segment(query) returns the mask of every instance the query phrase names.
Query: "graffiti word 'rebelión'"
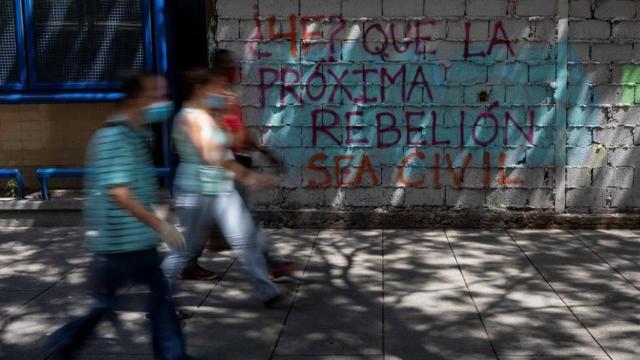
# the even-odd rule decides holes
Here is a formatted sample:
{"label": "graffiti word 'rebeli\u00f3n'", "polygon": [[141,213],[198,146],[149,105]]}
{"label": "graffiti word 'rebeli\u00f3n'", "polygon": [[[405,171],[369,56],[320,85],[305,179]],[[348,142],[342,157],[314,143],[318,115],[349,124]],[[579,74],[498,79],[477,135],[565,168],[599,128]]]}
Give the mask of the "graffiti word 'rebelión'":
{"label": "graffiti word 'rebeli\u00f3n'", "polygon": [[[530,109],[526,127],[520,125],[508,110],[504,112],[504,116],[501,120],[492,110],[499,105],[496,101],[488,109],[481,113],[468,125],[465,120],[466,111],[460,111],[460,120],[455,132],[456,138],[451,138],[451,131],[446,131],[448,138],[440,135],[439,130],[450,129],[438,126],[437,111],[404,111],[404,126],[400,127],[400,122],[395,113],[386,111],[379,111],[375,113],[375,138],[362,137],[358,131],[366,127],[354,121],[363,116],[363,111],[348,111],[344,113],[344,121],[341,121],[341,114],[331,109],[316,109],[311,112],[312,138],[312,146],[318,146],[321,135],[334,144],[350,146],[357,144],[365,144],[381,148],[385,148],[398,145],[409,146],[460,146],[475,145],[485,147],[494,145],[497,140],[505,146],[516,145],[510,135],[511,128],[520,133],[528,145],[535,145],[534,130],[535,112]],[[426,127],[415,125],[412,121],[416,119],[423,119],[430,116],[431,135],[429,139],[425,138],[423,131]],[[338,131],[346,135],[344,140],[337,135]],[[400,143],[404,134],[405,143]],[[502,136],[498,136],[502,130]]]}

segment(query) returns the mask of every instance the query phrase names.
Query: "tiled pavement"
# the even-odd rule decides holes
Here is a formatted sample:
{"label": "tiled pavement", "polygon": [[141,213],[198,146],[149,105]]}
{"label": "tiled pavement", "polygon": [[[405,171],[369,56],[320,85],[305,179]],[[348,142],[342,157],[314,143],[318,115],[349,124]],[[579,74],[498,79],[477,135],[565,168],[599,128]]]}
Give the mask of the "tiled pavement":
{"label": "tiled pavement", "polygon": [[[265,310],[254,297],[240,265],[229,252],[204,254],[203,265],[224,274],[218,282],[183,282],[175,295],[179,306],[193,315],[183,323],[190,354],[211,359],[628,359],[640,359],[640,233],[629,230],[566,231],[562,230],[463,230],[269,230],[276,252],[292,255],[306,265],[301,278],[282,284],[293,289],[294,297],[288,310]],[[0,359],[36,359],[45,336],[72,316],[82,314],[91,302],[86,281],[86,265],[91,256],[82,250],[82,229],[73,228],[0,229]],[[102,324],[80,355],[80,359],[151,359],[150,342],[144,311],[145,288],[131,287],[124,289],[116,315]]]}

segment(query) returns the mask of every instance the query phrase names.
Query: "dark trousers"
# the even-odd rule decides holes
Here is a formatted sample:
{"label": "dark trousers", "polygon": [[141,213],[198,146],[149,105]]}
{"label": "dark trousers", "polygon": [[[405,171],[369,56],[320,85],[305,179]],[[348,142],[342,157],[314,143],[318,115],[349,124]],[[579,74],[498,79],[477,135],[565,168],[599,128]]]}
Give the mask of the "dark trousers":
{"label": "dark trousers", "polygon": [[179,321],[176,315],[171,293],[167,282],[160,268],[160,257],[155,249],[112,254],[95,254],[90,267],[92,284],[96,302],[87,315],[71,322],[54,332],[50,337],[48,343],[48,349],[55,352],[59,355],[71,357],[72,353],[81,347],[83,343],[103,317],[108,313],[112,311],[115,303],[117,290],[131,282],[148,286],[151,292],[149,296],[149,307],[153,344],[154,359],[181,359],[186,358],[184,340]]}

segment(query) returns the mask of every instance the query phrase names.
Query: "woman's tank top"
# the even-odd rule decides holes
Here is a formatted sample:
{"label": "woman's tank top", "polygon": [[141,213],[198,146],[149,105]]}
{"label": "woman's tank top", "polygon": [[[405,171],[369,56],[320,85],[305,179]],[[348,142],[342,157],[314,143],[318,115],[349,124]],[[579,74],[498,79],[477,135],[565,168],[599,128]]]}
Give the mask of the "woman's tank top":
{"label": "woman's tank top", "polygon": [[201,127],[201,136],[207,141],[213,141],[225,147],[224,154],[216,154],[226,159],[233,159],[232,155],[228,148],[231,144],[231,137],[216,125],[213,118],[204,110],[192,108],[183,108],[176,116],[176,120],[174,124],[173,137],[180,158],[180,162],[177,168],[175,184],[179,191],[195,192],[210,195],[229,192],[234,188],[233,174],[219,166],[213,166],[206,163],[183,129],[186,113],[190,116],[195,116]]}

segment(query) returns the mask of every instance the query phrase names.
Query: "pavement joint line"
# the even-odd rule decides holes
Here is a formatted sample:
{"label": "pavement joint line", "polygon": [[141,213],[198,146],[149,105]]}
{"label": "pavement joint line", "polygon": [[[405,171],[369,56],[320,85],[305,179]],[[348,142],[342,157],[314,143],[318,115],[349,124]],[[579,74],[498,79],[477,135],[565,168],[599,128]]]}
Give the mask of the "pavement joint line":
{"label": "pavement joint line", "polygon": [[[534,268],[551,289],[562,302],[562,303],[552,306],[546,306],[543,308],[558,309],[568,309],[587,332],[591,331],[598,339],[594,339],[597,344],[597,340],[602,339],[602,343],[611,354],[610,356],[608,352],[600,353],[603,359],[617,358],[615,352],[622,350],[621,352],[629,355],[638,353],[631,346],[621,345],[619,350],[616,343],[616,350],[609,344],[590,322],[587,315],[583,315],[580,309],[589,309],[594,305],[580,302],[577,306],[572,303],[568,292],[561,288],[558,284],[548,272],[545,258],[538,259],[536,255],[539,251],[538,245],[543,243],[529,242],[530,239],[516,230],[508,230],[507,236],[510,236],[512,241],[518,248],[519,252],[524,254],[530,264],[527,266],[534,266]],[[13,311],[17,308],[19,309],[14,312],[12,311],[10,316],[3,316],[0,320],[0,327],[2,327],[3,322],[8,321],[7,325],[16,320],[20,320],[24,317],[26,319],[35,319],[39,324],[42,323],[38,319],[40,314],[34,313],[34,317],[31,317],[32,309],[37,305],[45,301],[48,303],[50,299],[56,299],[60,296],[67,296],[67,288],[74,292],[79,283],[76,284],[74,280],[78,279],[84,282],[83,279],[89,273],[85,271],[87,269],[85,264],[91,261],[86,261],[82,258],[75,258],[72,263],[66,262],[64,266],[58,268],[63,271],[57,273],[55,277],[41,287],[29,292],[27,296],[21,295],[17,304],[18,305],[27,300],[29,296],[34,298],[28,300],[28,304],[23,304],[26,306],[14,307]],[[303,286],[316,282],[315,278],[316,268],[319,263],[314,259],[319,255],[323,255],[325,244],[325,238],[336,238],[331,236],[326,237],[327,234],[322,229],[318,234],[317,229],[308,233],[311,237],[306,237],[303,243],[304,245],[305,252],[300,260],[308,259],[303,269],[304,273],[303,277],[298,277],[297,281],[299,290],[295,292],[294,302],[290,302],[288,306],[290,313],[285,313],[286,310],[280,312],[280,315],[276,315],[269,319],[269,322],[275,321],[276,326],[282,326],[277,338],[274,337],[278,334],[274,331],[272,333],[272,341],[277,340],[282,343],[282,338],[286,329],[283,323],[284,318],[283,315],[287,314],[287,316],[292,315],[297,304],[299,313],[301,309],[300,307],[301,303],[297,303],[297,297],[302,289]],[[602,259],[607,259],[625,275],[630,275],[629,271],[633,269],[624,262],[618,264],[616,261],[623,259],[619,257],[625,253],[617,253],[614,251],[608,251],[604,245],[600,242],[601,238],[598,233],[584,232],[580,232],[578,229],[573,231],[560,232],[553,234],[548,234],[551,240],[558,241],[552,238],[557,237],[561,240],[565,240],[572,241],[574,245],[580,247],[580,243],[594,253],[600,251]],[[478,296],[482,291],[477,290],[469,291],[471,285],[474,285],[475,290],[475,282],[465,278],[466,272],[470,270],[465,261],[465,257],[463,254],[456,254],[455,249],[463,251],[467,248],[466,237],[458,237],[457,234],[452,231],[451,237],[448,237],[448,230],[444,234],[446,240],[450,243],[446,244],[453,253],[454,259],[458,265],[458,269],[461,274],[469,292],[472,297]],[[386,309],[385,298],[390,301],[390,297],[386,297],[386,289],[385,284],[393,285],[395,282],[391,277],[391,272],[390,275],[390,281],[386,283],[386,243],[390,244],[389,252],[392,252],[396,235],[390,230],[381,230],[374,238],[382,239],[377,242],[382,244],[382,251],[374,250],[372,253],[376,255],[382,253],[381,270],[383,274],[381,281],[382,285],[382,312],[389,316],[391,308]],[[291,353],[282,354],[275,348],[274,358],[278,359],[281,357],[288,359],[299,358],[305,359],[320,358],[321,353],[313,354],[304,354],[304,347]],[[591,346],[585,345],[590,343],[585,343],[577,338],[571,343],[582,346],[582,348],[568,357],[576,358],[588,357],[591,354],[597,353],[597,350]],[[227,283],[221,284],[216,281],[212,281],[205,287],[201,289],[199,296],[205,296],[206,293],[209,298],[213,295],[214,290],[218,296],[220,291],[227,287]],[[240,260],[234,257],[225,258],[225,262],[219,265],[223,265],[220,269],[221,278],[226,278],[226,276],[233,276],[233,274],[229,275],[229,271],[234,271],[238,269],[239,264],[235,264],[236,268],[233,268],[234,261],[239,261]],[[386,357],[386,345],[384,340],[381,347],[385,351],[381,354],[360,354],[356,353],[348,354],[339,354],[343,356],[351,356],[355,358],[362,356],[363,359],[375,356],[381,358],[390,359]],[[616,239],[623,239],[627,236],[632,239],[634,239],[638,233],[634,232],[625,233],[627,232],[608,235],[610,240]],[[497,328],[492,324],[491,317],[487,312],[485,308],[482,308],[482,316],[487,315],[487,319],[485,319],[487,326],[492,328],[491,332],[494,333]],[[506,354],[502,354],[499,337],[495,339],[491,339],[495,342],[497,348],[500,353],[500,359],[506,357]],[[80,352],[79,355],[99,355],[101,350],[98,348],[92,349],[91,352],[84,353]],[[123,358],[128,358],[127,353],[114,353],[107,349],[107,353],[104,355],[118,355]],[[233,315],[227,312],[228,316],[211,316],[210,319],[225,318],[233,319],[238,317],[230,316]],[[6,354],[3,354],[9,358],[17,358],[18,356],[11,352],[15,349],[8,349]],[[567,235],[571,234],[575,239],[568,239],[557,235],[563,234]],[[544,349],[539,347],[537,352],[538,356],[544,356]],[[383,320],[382,335],[385,336],[386,329],[383,315]],[[614,277],[614,282],[624,287],[624,283]],[[124,287],[122,288],[127,292],[135,291],[133,290],[131,284],[128,288]],[[468,314],[472,316],[467,318],[474,322],[478,317],[477,313],[475,318],[472,314]],[[329,354],[324,355],[328,358],[337,357],[337,354],[331,355],[330,353],[335,351],[330,351]],[[500,260],[503,266],[509,265],[508,260]],[[590,263],[595,264],[600,262],[594,258],[592,258]],[[581,318],[584,317],[584,326],[576,315],[577,313]],[[296,280],[289,286],[293,290],[296,285]],[[629,264],[635,264],[634,258],[629,258]],[[289,332],[287,332],[288,336],[284,341],[287,342],[294,339],[290,339]],[[580,327],[576,327],[575,324],[570,326],[577,331],[579,331]],[[421,238],[427,241],[428,237],[423,233]],[[550,298],[553,296],[548,290],[544,290]],[[135,310],[131,311],[126,310],[127,313],[138,313],[140,312]],[[0,349],[0,358],[4,358],[2,351],[6,349]],[[517,289],[510,289],[507,287],[503,288],[509,292]],[[608,304],[604,304],[602,309],[607,310]],[[540,273],[543,272],[551,282],[551,283]],[[625,333],[627,333],[627,329],[620,332],[621,336]],[[434,234],[438,235],[442,234],[442,230],[440,230]],[[482,305],[482,301],[478,300],[478,305],[476,308]],[[33,346],[26,342],[25,348]],[[585,347],[588,347],[594,351],[586,351]],[[291,320],[297,323],[297,316],[294,316],[294,320]],[[583,259],[577,259],[573,258],[578,261],[577,265],[581,265],[579,261]],[[291,240],[296,238],[293,236],[287,236]],[[43,289],[50,284],[54,284],[47,289]],[[574,321],[569,316],[568,320],[572,323]],[[486,344],[486,340],[482,339],[482,344]],[[266,353],[263,353],[263,358],[267,358]],[[538,236],[546,236],[546,234],[538,234]],[[537,259],[537,263],[533,263],[533,259]],[[417,239],[412,242],[415,244],[419,240]],[[297,325],[291,322],[290,327],[290,331],[292,325]],[[567,294],[567,299],[561,299]],[[550,340],[556,343],[555,339],[551,338]],[[151,356],[151,354],[147,354],[145,358]],[[513,245],[506,244],[507,248]],[[323,234],[323,239],[318,236]],[[632,329],[628,329],[629,333],[632,332]],[[599,269],[607,269],[600,266]],[[303,302],[306,290],[303,294]],[[588,339],[583,336],[582,337],[583,340]],[[471,351],[469,351],[467,355],[471,355]],[[458,255],[462,258],[457,260]],[[347,253],[353,255],[352,251]],[[561,339],[559,345],[563,344]],[[492,240],[488,238],[485,240],[489,241]],[[514,357],[521,357],[514,354]],[[34,257],[39,257],[39,255],[34,255]],[[42,263],[42,259],[37,260]],[[120,311],[116,313],[120,316]],[[519,244],[520,240],[524,243]],[[394,354],[389,353],[390,357]],[[498,231],[496,235],[501,234]],[[25,241],[30,240],[27,237]],[[45,264],[50,261],[44,261]],[[471,271],[469,276],[473,275]],[[312,278],[306,278],[307,275]],[[39,295],[35,296],[33,295],[40,293]],[[468,306],[467,311],[471,309]],[[267,350],[270,346],[267,344]],[[458,346],[456,343],[452,346]],[[584,313],[588,314],[589,310]],[[588,330],[585,325],[589,326]],[[315,236],[315,240],[311,239]],[[514,254],[518,254],[517,250]],[[588,252],[586,256],[588,260]],[[314,260],[313,264],[310,260]],[[588,261],[585,265],[589,265]],[[592,267],[584,267],[588,269]],[[231,281],[227,278],[227,282]],[[462,294],[462,298],[464,298],[464,294]],[[287,319],[284,323],[288,323]],[[536,309],[541,308],[536,306]],[[556,287],[557,291],[553,288]],[[608,293],[604,292],[603,295]],[[566,313],[566,310],[562,310]],[[475,327],[477,328],[477,322]],[[523,358],[528,356],[522,356]],[[304,278],[304,280],[299,280]],[[571,304],[570,306],[566,304]]]}
{"label": "pavement joint line", "polygon": [[613,359],[605,348],[588,328],[580,318],[574,311],[566,302],[559,292],[552,285],[540,270],[536,264],[532,260],[508,230],[504,231],[524,255],[528,261],[543,279],[560,300],[570,312],[573,316],[578,322],[585,330],[601,349],[609,359]]}
{"label": "pavement joint line", "polygon": [[[55,245],[55,240],[50,240],[46,242],[46,243],[43,247],[36,251],[34,255],[38,255],[42,253],[45,253],[46,250]],[[10,263],[5,264],[7,265],[2,265],[1,264],[0,269],[4,269],[9,267],[13,265]],[[25,227],[23,228],[16,228],[16,230],[23,230],[27,231],[33,228]]]}
{"label": "pavement joint line", "polygon": [[38,298],[51,289],[59,284],[65,279],[73,272],[82,266],[85,266],[89,261],[85,261],[79,264],[78,264],[67,271],[59,278],[59,280],[43,289],[23,303],[17,307],[9,311],[0,317],[0,321],[4,320],[11,317],[13,313],[27,306],[31,302]]}
{"label": "pavement joint line", "polygon": [[497,360],[501,359],[500,358],[496,348],[484,320],[476,302],[470,289],[466,278],[462,269],[462,267],[458,260],[446,230],[443,230],[443,233],[446,239],[459,271],[465,284],[466,289],[469,296],[474,306],[477,315],[481,323],[490,345],[493,352]]}
{"label": "pavement joint line", "polygon": [[312,246],[311,250],[308,255],[305,264],[305,266],[295,288],[292,300],[286,313],[281,327],[270,355],[268,360],[273,360],[278,346],[283,333],[287,322],[290,315],[295,305],[295,302],[300,288],[303,283],[306,272],[315,251],[316,245],[322,230],[317,230]]}
{"label": "pavement joint line", "polygon": [[385,341],[386,343],[385,330],[386,332],[385,323],[385,231],[384,228],[381,232],[381,255],[382,259],[381,270],[382,274],[381,278],[382,286],[382,292],[381,296],[382,300],[381,312],[382,322],[381,320],[382,334],[381,333],[382,340],[382,352],[383,360],[387,359],[386,358],[386,348]]}
{"label": "pavement joint line", "polygon": [[216,278],[216,280],[213,285],[208,291],[206,295],[204,297],[196,307],[198,309],[202,306],[211,294],[213,291],[219,284],[223,279],[225,275],[229,272],[231,268],[235,263],[238,257],[234,257],[230,264],[227,267],[222,273],[220,276]]}
{"label": "pavement joint line", "polygon": [[568,230],[569,233],[578,241],[584,246],[588,249],[603,262],[614,271],[626,282],[640,292],[640,287],[637,286],[630,280],[621,272],[612,265],[597,252],[581,238],[572,231]]}

